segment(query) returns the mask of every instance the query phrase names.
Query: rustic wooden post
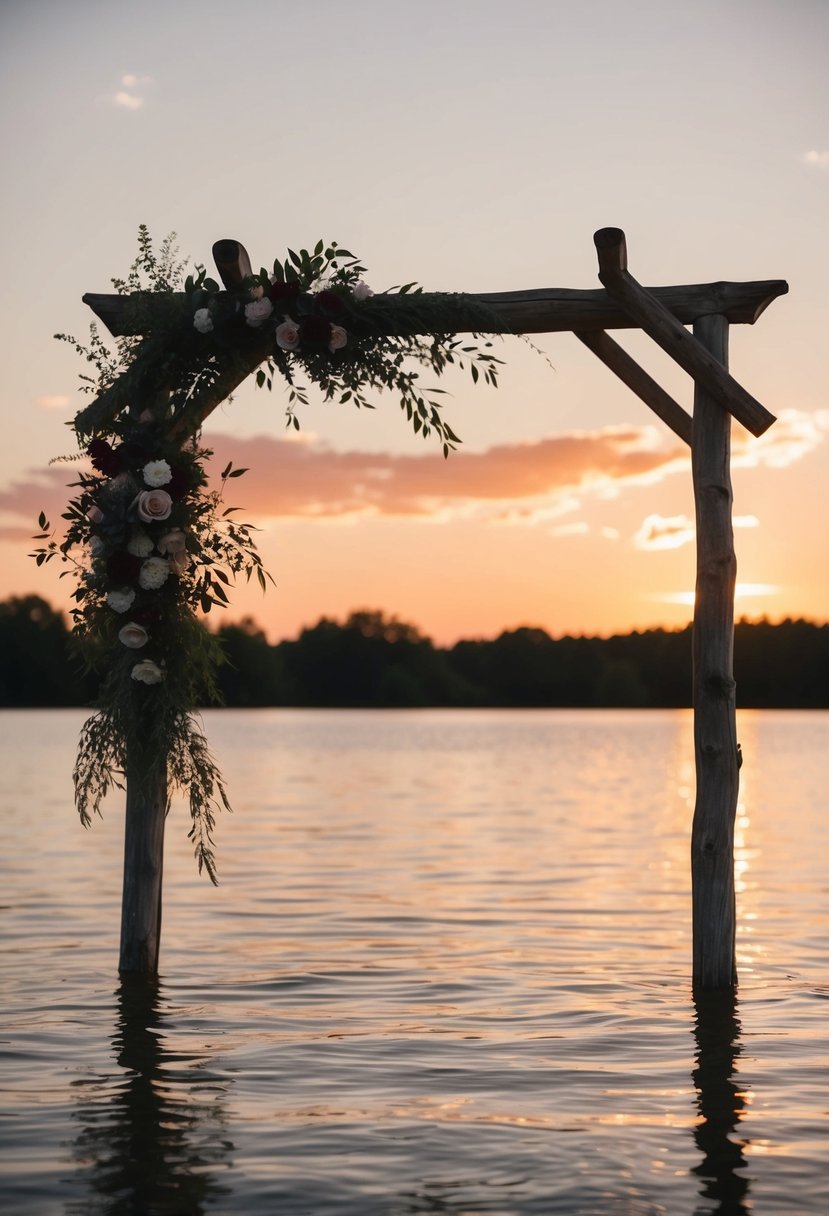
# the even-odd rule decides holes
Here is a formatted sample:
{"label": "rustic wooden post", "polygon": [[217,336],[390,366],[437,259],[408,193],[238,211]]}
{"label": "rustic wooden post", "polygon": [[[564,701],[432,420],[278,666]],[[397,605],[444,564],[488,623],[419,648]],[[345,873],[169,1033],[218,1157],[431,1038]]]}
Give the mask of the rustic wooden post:
{"label": "rustic wooden post", "polygon": [[123,974],[134,973],[156,975],[158,968],[161,923],[164,832],[168,803],[166,774],[156,778],[149,786],[142,773],[143,765],[132,755],[127,761],[125,835],[121,930],[119,971]]}
{"label": "rustic wooden post", "polygon": [[[735,942],[736,920],[733,843],[739,780],[740,756],[736,738],[735,686],[733,675],[733,635],[736,568],[731,511],[730,441],[731,419],[705,386],[697,381],[694,398],[692,468],[696,510],[697,564],[693,643],[694,728],[697,788],[692,834],[693,984],[705,988],[726,988],[736,983]],[[720,315],[702,317],[694,323],[694,336],[724,368],[728,361],[728,321]]]}

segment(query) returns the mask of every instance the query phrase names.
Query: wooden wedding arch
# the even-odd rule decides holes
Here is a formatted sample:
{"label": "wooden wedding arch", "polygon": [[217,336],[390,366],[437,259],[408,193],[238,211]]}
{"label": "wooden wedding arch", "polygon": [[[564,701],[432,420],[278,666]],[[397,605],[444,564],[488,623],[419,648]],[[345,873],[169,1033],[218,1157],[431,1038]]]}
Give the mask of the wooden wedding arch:
{"label": "wooden wedding arch", "polygon": [[[776,419],[728,373],[728,337],[731,324],[753,324],[773,300],[789,290],[783,280],[644,288],[628,273],[625,234],[618,228],[603,228],[594,234],[602,290],[549,289],[470,295],[468,315],[459,299],[453,327],[456,332],[480,331],[482,304],[494,319],[489,332],[520,334],[571,331],[691,448],[697,541],[693,652],[694,741],[697,784],[691,847],[694,986],[723,989],[736,984],[735,945],[736,919],[733,845],[741,756],[737,740],[733,649],[736,560],[733,541],[730,436],[732,415],[756,437],[769,428]],[[157,972],[160,931],[164,826],[167,806],[166,784],[147,797],[130,781],[128,761],[120,972]],[[164,392],[164,344],[153,331],[153,310],[176,308],[184,297],[144,297],[136,310],[130,296],[87,294],[83,298],[114,336],[145,335],[130,369],[84,413],[97,424]],[[225,354],[216,380],[193,398],[176,428],[183,442],[226,397],[270,355],[272,340],[249,330],[241,334],[237,348]],[[607,329],[639,328],[661,346],[694,380],[693,415],[689,414],[606,333]],[[217,268],[227,291],[237,291],[252,267],[242,244],[224,239],[212,247]],[[384,327],[387,333],[403,332],[391,322]]]}

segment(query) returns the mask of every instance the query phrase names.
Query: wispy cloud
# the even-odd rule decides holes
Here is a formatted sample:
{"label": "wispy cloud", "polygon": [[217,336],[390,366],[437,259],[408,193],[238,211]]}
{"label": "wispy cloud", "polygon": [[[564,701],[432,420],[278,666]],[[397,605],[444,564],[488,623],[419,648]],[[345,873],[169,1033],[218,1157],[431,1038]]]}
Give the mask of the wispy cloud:
{"label": "wispy cloud", "polygon": [[820,151],[813,149],[802,154],[801,159],[803,163],[810,167],[821,170],[825,170],[829,169],[829,151]]}
{"label": "wispy cloud", "polygon": [[56,394],[50,395],[46,394],[38,397],[34,399],[34,403],[39,407],[45,409],[64,409],[68,407],[70,403],[70,398],[65,395]]}
{"label": "wispy cloud", "polygon": [[115,93],[112,98],[114,104],[119,107],[131,110],[136,110],[142,108],[144,104],[144,98],[122,90]]}
{"label": "wispy cloud", "polygon": [[141,109],[145,103],[144,90],[154,82],[151,76],[128,73],[122,76],[119,83],[121,87],[111,96],[112,103],[118,107],[133,110]]}
{"label": "wispy cloud", "polygon": [[638,549],[647,551],[673,549],[678,548],[691,541],[695,534],[695,525],[686,515],[664,517],[658,514],[651,514],[645,518],[633,538],[634,546]]}
{"label": "wispy cloud", "polygon": [[735,429],[732,448],[732,466],[736,468],[755,468],[760,467],[785,468],[801,459],[822,444],[829,430],[829,410],[821,410],[811,413],[793,409],[781,410],[777,423],[757,439],[741,428]]}
{"label": "wispy cloud", "polygon": [[[655,551],[678,548],[694,540],[696,534],[695,523],[684,514],[671,517],[664,517],[657,514],[651,514],[645,518],[633,538],[634,548],[645,551]],[[735,529],[754,528],[759,526],[759,519],[754,515],[738,515],[733,517],[732,524]]]}

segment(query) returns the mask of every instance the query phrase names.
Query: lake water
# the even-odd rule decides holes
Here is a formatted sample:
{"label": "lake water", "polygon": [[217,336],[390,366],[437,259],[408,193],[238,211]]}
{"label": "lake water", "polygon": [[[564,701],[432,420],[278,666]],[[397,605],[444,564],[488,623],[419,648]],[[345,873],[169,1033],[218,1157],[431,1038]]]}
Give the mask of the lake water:
{"label": "lake water", "polygon": [[739,990],[694,1002],[690,987],[689,835],[693,802],[692,721],[687,711],[236,711],[205,714],[209,737],[229,782],[236,813],[219,820],[219,889],[195,874],[184,807],[175,805],[168,822],[161,982],[120,984],[117,975],[123,810],[115,800],[89,832],[73,816],[70,775],[82,713],[2,713],[3,870],[2,1163],[0,1209],[5,1213],[341,1216],[754,1213],[791,1215],[829,1212],[829,880],[829,713],[751,712],[738,715],[744,760],[737,832]]}

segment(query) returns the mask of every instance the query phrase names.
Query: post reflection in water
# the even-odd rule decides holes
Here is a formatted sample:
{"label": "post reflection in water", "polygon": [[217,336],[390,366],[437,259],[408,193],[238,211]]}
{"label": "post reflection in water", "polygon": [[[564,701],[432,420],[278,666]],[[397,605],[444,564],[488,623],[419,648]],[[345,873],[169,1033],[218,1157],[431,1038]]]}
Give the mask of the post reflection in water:
{"label": "post reflection in water", "polygon": [[228,1167],[233,1146],[227,1141],[223,1100],[227,1080],[207,1071],[205,1052],[170,1051],[165,1045],[169,1013],[159,982],[143,977],[122,977],[117,990],[117,1019],[111,1043],[120,1071],[78,1083],[82,1090],[75,1116],[83,1126],[73,1145],[73,1156],[80,1167],[78,1180],[86,1195],[67,1202],[66,1213],[85,1213],[91,1210],[89,1190],[95,1193],[94,1211],[114,1216],[137,1216],[148,1213],[160,1216],[201,1216],[207,1203],[227,1192],[215,1175]]}
{"label": "post reflection in water", "polygon": [[697,990],[694,996],[695,1012],[696,1066],[691,1076],[697,1092],[697,1103],[700,1119],[694,1130],[694,1138],[704,1159],[693,1170],[701,1179],[700,1193],[708,1202],[696,1211],[726,1216],[747,1216],[751,1209],[748,1197],[750,1180],[737,1170],[746,1170],[747,1164],[743,1149],[747,1142],[733,1135],[746,1107],[746,1099],[734,1079],[735,1063],[741,1052],[737,995],[734,989]]}

